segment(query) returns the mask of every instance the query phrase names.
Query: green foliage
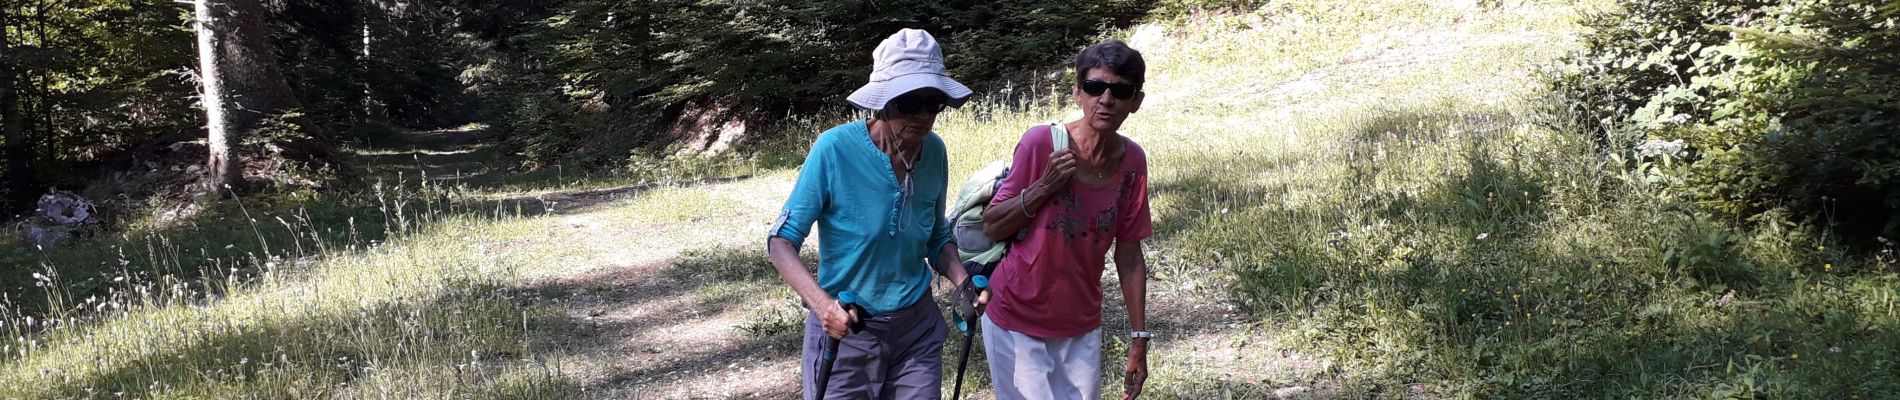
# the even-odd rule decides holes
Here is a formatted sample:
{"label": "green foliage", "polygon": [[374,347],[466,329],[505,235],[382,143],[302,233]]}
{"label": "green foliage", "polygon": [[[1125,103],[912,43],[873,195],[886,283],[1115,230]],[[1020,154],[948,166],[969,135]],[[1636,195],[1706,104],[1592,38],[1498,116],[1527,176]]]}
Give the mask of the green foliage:
{"label": "green foliage", "polygon": [[458,22],[455,15],[467,10],[465,6],[437,0],[381,1],[349,0],[288,1],[277,11],[278,23],[273,25],[272,43],[285,67],[284,72],[310,115],[329,132],[351,132],[357,124],[388,124],[416,128],[438,128],[468,123],[473,117],[474,100],[455,77],[469,57],[466,50],[470,41],[456,38]]}
{"label": "green foliage", "polygon": [[[1646,398],[1738,394],[1774,398],[1873,398],[1898,394],[1896,352],[1881,344],[1895,339],[1889,304],[1897,285],[1890,260],[1843,257],[1815,250],[1822,240],[1776,224],[1747,229],[1701,216],[1678,198],[1659,194],[1690,183],[1674,174],[1688,167],[1645,165],[1649,172],[1604,176],[1583,143],[1556,138],[1572,132],[1532,132],[1522,154],[1507,145],[1509,125],[1450,123],[1438,116],[1421,114],[1361,128],[1374,133],[1397,126],[1403,136],[1447,137],[1458,131],[1482,144],[1373,142],[1349,160],[1299,162],[1300,169],[1275,170],[1264,178],[1215,169],[1194,170],[1157,188],[1157,198],[1172,199],[1167,209],[1205,211],[1175,215],[1156,228],[1188,267],[1169,280],[1206,268],[1224,274],[1243,308],[1257,311],[1262,329],[1283,329],[1291,348],[1317,351],[1335,362],[1337,379],[1372,393],[1419,381],[1454,398]],[[1213,162],[1256,166],[1244,157]]]}
{"label": "green foliage", "polygon": [[1590,123],[1602,127],[1604,142],[1625,147],[1644,139],[1684,139],[1695,151],[1688,195],[1705,208],[1736,220],[1749,220],[1780,207],[1795,211],[1801,220],[1818,221],[1855,240],[1871,244],[1876,236],[1892,239],[1900,234],[1900,178],[1900,105],[1900,27],[1893,25],[1900,9],[1889,2],[1863,0],[1821,1],[1706,0],[1679,2],[1624,1],[1621,9],[1593,16],[1584,23],[1596,31],[1586,40],[1586,52],[1573,60],[1578,68],[1560,84]]}
{"label": "green foliage", "polygon": [[[931,29],[945,45],[953,75],[971,84],[1021,78],[1032,70],[1060,64],[1105,28],[1129,24],[1149,7],[1139,1],[931,2],[788,1],[742,2],[675,0],[636,2],[590,0],[462,2],[443,0],[316,0],[271,3],[268,22],[275,59],[313,128],[338,134],[333,140],[362,143],[384,140],[389,127],[432,128],[459,125],[479,117],[494,124],[492,139],[524,157],[529,168],[562,164],[597,166],[622,162],[635,147],[655,152],[698,132],[673,121],[703,115],[713,122],[745,121],[749,132],[770,132],[781,117],[841,109],[840,96],[864,82],[870,48],[902,26]],[[98,173],[140,168],[111,161],[153,158],[140,152],[164,138],[200,129],[204,113],[196,107],[196,55],[189,6],[166,0],[111,0],[88,2],[8,2],[11,47],[3,59],[24,74],[22,97],[35,173],[40,185],[75,187],[98,183]]]}
{"label": "green foliage", "polygon": [[[147,150],[176,142],[176,136],[201,130],[205,112],[198,106],[197,55],[189,3],[164,0],[103,0],[95,1],[6,1],[9,49],[0,59],[21,72],[18,80],[34,185],[73,188],[88,186],[135,186],[103,181],[98,177],[151,169],[144,165],[124,165],[121,160],[159,158]],[[470,57],[465,50],[473,40],[458,40],[460,17],[469,7],[458,2],[429,0],[315,0],[272,3],[268,22],[275,59],[313,126],[329,132],[381,134],[377,126],[437,127],[458,125],[473,118],[473,98],[455,78]],[[377,138],[344,136],[336,139],[362,142]],[[9,189],[37,194],[42,187]]]}
{"label": "green foliage", "polygon": [[195,83],[186,67],[193,64],[192,35],[186,28],[182,5],[166,0],[110,0],[79,2],[7,2],[3,5],[11,16],[10,53],[1,58],[20,73],[17,83],[37,181],[73,189],[89,178],[86,167],[109,162],[117,153],[158,135],[198,126],[203,114],[194,110]]}
{"label": "green foliage", "polygon": [[[1477,12],[1450,2],[1326,0],[1283,4],[1249,14],[1207,15],[1156,28],[1150,102],[1125,128],[1149,153],[1157,234],[1151,239],[1150,328],[1164,333],[1151,352],[1150,398],[1262,398],[1289,393],[1342,398],[1893,398],[1900,395],[1899,283],[1892,244],[1871,255],[1835,249],[1836,239],[1797,223],[1744,223],[1699,211],[1713,159],[1748,160],[1748,146],[1727,154],[1697,144],[1689,153],[1607,152],[1547,114],[1522,67],[1567,51],[1570,23],[1563,12]],[[0,264],[39,265],[45,270],[0,270],[0,284],[30,304],[0,315],[16,346],[0,357],[0,397],[79,397],[123,388],[135,397],[336,396],[552,398],[619,377],[689,376],[759,359],[790,360],[800,314],[791,294],[756,254],[752,225],[771,218],[799,159],[778,154],[696,159],[613,150],[638,182],[575,181],[556,173],[481,178],[506,187],[378,185],[363,193],[302,190],[216,205],[191,220],[44,252],[14,246],[0,251]],[[513,144],[530,143],[535,157],[562,158],[619,138],[599,126],[647,122],[616,117],[662,94],[608,86],[606,76],[639,79],[606,63],[576,70],[587,57],[550,58],[534,1],[493,1],[510,6],[461,16],[464,33],[492,44],[469,58],[468,82],[485,95]],[[709,367],[654,361],[601,376],[592,366],[625,364],[625,338],[588,336],[604,311],[654,309],[740,320],[723,328],[746,338],[722,343]],[[1071,111],[1057,95],[1051,103],[1003,104],[992,98],[940,118],[955,177],[1007,152],[1023,129]],[[486,150],[416,148],[382,150],[393,171],[443,171],[444,156],[486,166]],[[768,144],[794,155],[831,119],[805,116]],[[623,50],[634,32],[599,32],[580,55]],[[571,309],[550,318],[524,303],[563,308],[618,297],[640,297],[625,306]],[[519,298],[503,287],[562,288],[568,280],[588,291]],[[684,331],[659,319],[638,318],[630,331]],[[530,373],[484,374],[477,366],[504,362]],[[1629,88],[1595,85],[1605,108]],[[1123,326],[1110,288],[1106,329]],[[1758,215],[1762,222],[1793,220],[1783,208]],[[1620,110],[1627,116],[1651,103],[1631,96]],[[1124,355],[1123,341],[1108,341],[1104,361]],[[1655,76],[1653,91],[1679,84],[1673,74]],[[57,328],[15,321],[53,314]],[[1613,136],[1632,142],[1651,133],[1633,128]],[[128,296],[170,291],[177,302]],[[675,396],[736,395],[678,389]],[[647,383],[677,389],[680,379]]]}
{"label": "green foliage", "polygon": [[486,113],[506,138],[532,160],[543,161],[579,161],[618,161],[632,147],[663,147],[680,139],[669,124],[684,113],[708,109],[755,124],[768,124],[782,116],[842,108],[841,97],[865,82],[870,66],[869,53],[883,38],[901,28],[926,28],[943,43],[951,75],[976,86],[1063,62],[1107,27],[1126,25],[1146,13],[1145,5],[1136,1],[1083,2],[1047,0],[1030,2],[832,1],[783,1],[737,2],[672,0],[644,2],[571,1],[545,9],[521,35],[496,38],[501,57],[466,74],[484,99]]}
{"label": "green foliage", "polygon": [[309,118],[300,111],[292,110],[269,116],[260,122],[255,131],[243,137],[232,149],[245,164],[242,169],[247,182],[259,180],[275,189],[306,188],[323,187],[325,182],[337,182],[341,175],[338,169],[343,167],[314,157],[310,144],[319,139],[313,136]]}
{"label": "green foliage", "polygon": [[[1228,294],[1257,320],[1252,345],[1327,360],[1312,376],[1284,378],[1244,375],[1268,388],[1336,385],[1341,398],[1854,398],[1888,398],[1900,393],[1900,365],[1894,364],[1896,277],[1891,245],[1872,255],[1837,248],[1838,238],[1790,221],[1791,211],[1770,211],[1753,225],[1700,210],[1694,171],[1709,160],[1708,153],[1605,151],[1562,113],[1546,113],[1537,79],[1522,69],[1573,50],[1568,21],[1521,28],[1507,16],[1554,14],[1500,12],[1462,13],[1469,8],[1399,2],[1304,2],[1296,6],[1256,11],[1276,17],[1202,15],[1186,21],[1211,32],[1165,29],[1173,47],[1161,74],[1195,82],[1177,93],[1213,92],[1225,76],[1203,72],[1227,65],[1247,65],[1259,82],[1319,82],[1313,93],[1260,99],[1221,97],[1198,104],[1192,96],[1153,103],[1130,120],[1150,157],[1157,224],[1152,265],[1162,287],[1204,287]],[[1448,46],[1409,26],[1441,26],[1467,34],[1539,32],[1518,43]],[[1394,54],[1437,53],[1435,61],[1366,68]],[[956,152],[997,133],[964,127]],[[1319,65],[1281,71],[1255,66],[1317,58]],[[1209,348],[1194,324],[1166,329],[1190,331],[1197,351]],[[1337,47],[1296,48],[1308,34]],[[1257,44],[1266,49],[1231,53],[1218,50]]]}

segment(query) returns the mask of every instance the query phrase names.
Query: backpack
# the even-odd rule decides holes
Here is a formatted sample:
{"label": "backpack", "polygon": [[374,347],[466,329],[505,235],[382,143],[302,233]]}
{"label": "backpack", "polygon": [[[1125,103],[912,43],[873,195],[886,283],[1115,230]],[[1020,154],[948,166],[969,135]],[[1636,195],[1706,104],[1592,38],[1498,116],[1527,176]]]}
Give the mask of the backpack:
{"label": "backpack", "polygon": [[[957,199],[947,217],[951,223],[954,239],[966,268],[974,275],[987,275],[1008,251],[1008,243],[1023,238],[1023,232],[1019,231],[1015,238],[998,241],[991,240],[983,230],[982,214],[1012,169],[1009,160],[991,162],[968,177],[959,190]],[[1065,126],[1060,122],[1050,122],[1050,129],[1053,146],[1052,151],[1069,148],[1069,136]]]}

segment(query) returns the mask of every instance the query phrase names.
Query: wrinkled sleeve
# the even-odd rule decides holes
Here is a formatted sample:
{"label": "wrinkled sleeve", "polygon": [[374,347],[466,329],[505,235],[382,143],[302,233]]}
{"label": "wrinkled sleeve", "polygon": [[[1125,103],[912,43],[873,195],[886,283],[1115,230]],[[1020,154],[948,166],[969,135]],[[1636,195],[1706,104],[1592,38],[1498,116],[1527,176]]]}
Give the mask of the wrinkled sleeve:
{"label": "wrinkled sleeve", "polygon": [[783,238],[791,242],[796,248],[801,248],[813,225],[829,201],[829,176],[833,168],[829,154],[829,134],[816,141],[801,168],[795,185],[775,222],[769,229],[768,236]]}

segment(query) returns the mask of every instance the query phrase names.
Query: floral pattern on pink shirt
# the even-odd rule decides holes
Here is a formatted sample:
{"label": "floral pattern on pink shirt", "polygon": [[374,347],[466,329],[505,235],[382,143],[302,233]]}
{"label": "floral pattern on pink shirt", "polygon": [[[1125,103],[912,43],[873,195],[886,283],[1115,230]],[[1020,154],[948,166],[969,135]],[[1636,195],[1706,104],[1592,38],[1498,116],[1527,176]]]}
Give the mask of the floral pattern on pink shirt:
{"label": "floral pattern on pink shirt", "polygon": [[[1117,242],[1141,241],[1152,235],[1152,222],[1148,203],[1147,166],[1145,152],[1133,140],[1124,138],[1127,147],[1115,176],[1100,186],[1092,186],[1073,180],[1049,198],[1035,214],[1022,239],[1014,243],[992,277],[993,299],[987,313],[998,326],[1037,337],[1055,338],[1081,336],[1100,326],[1103,293],[1100,281],[1110,248]],[[1042,175],[1053,147],[1047,125],[1031,128],[1019,142],[1013,158],[1013,168],[992,201],[992,205],[1012,199]]]}

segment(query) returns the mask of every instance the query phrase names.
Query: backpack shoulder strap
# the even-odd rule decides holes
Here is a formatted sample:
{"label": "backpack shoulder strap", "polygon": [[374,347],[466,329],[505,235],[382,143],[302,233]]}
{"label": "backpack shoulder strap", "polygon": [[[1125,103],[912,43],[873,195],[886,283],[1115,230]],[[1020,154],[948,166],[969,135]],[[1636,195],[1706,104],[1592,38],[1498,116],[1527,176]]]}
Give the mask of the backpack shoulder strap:
{"label": "backpack shoulder strap", "polygon": [[1050,128],[1052,143],[1052,151],[1065,149],[1069,147],[1070,138],[1064,123],[1060,121],[1055,121],[1050,123]]}

